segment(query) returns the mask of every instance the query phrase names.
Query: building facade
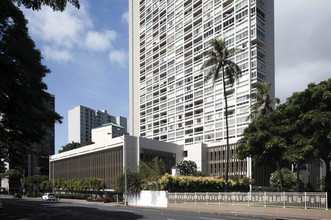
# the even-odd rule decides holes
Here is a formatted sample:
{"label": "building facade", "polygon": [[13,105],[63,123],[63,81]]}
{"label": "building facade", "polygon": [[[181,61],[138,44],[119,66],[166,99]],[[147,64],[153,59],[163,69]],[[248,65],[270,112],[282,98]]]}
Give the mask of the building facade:
{"label": "building facade", "polygon": [[137,1],[131,0],[129,5],[130,25],[130,134],[186,146],[202,143],[208,144],[208,173],[222,175],[225,171],[226,140],[224,100],[222,89],[223,83],[227,83],[227,79],[218,79],[215,83],[203,81],[208,70],[201,70],[202,65],[206,59],[204,52],[210,49],[209,41],[214,38],[220,39],[224,38],[228,48],[236,48],[241,50],[231,58],[242,69],[242,77],[231,87],[227,87],[229,118],[229,139],[231,144],[230,155],[230,174],[253,176],[250,160],[240,161],[235,159],[236,150],[235,143],[241,138],[243,131],[249,124],[248,116],[250,112],[252,85],[259,81],[272,83],[270,97],[274,97],[274,0],[143,0]]}
{"label": "building facade", "polygon": [[[27,176],[42,175],[49,175],[49,157],[50,155],[54,155],[55,151],[55,128],[54,123],[53,125],[46,128],[46,133],[44,137],[40,143],[34,143],[33,145],[37,151],[38,153],[27,154],[27,164],[25,172]],[[49,98],[45,103],[45,105],[49,111],[55,111],[55,96],[51,94],[49,94]]]}
{"label": "building facade", "polygon": [[179,146],[173,143],[161,142],[149,139],[122,134],[123,136],[113,135],[113,132],[117,130],[118,126],[113,124],[107,124],[92,130],[92,140],[94,144],[89,145],[76,149],[57,154],[50,157],[50,179],[62,179],[66,180],[77,179],[79,180],[92,177],[103,179],[105,182],[107,189],[114,189],[115,177],[122,172],[124,167],[128,167],[135,171],[140,161],[151,162],[156,156],[163,161],[168,169],[172,168],[176,163],[183,160],[183,146]]}
{"label": "building facade", "polygon": [[127,118],[120,116],[113,116],[108,114],[106,110],[94,110],[90,108],[79,105],[68,111],[68,141],[69,143],[73,142],[77,142],[82,143],[91,141],[91,130],[104,124],[111,123],[117,124],[124,128],[127,132]]}

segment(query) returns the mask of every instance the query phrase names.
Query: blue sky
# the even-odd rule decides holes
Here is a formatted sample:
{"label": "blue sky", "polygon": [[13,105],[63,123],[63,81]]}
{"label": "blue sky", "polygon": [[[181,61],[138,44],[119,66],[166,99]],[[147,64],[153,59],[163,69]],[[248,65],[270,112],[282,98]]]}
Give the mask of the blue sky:
{"label": "blue sky", "polygon": [[[24,13],[29,21],[28,25],[30,34],[36,45],[41,51],[44,58],[43,62],[52,72],[44,80],[48,86],[48,92],[54,94],[56,99],[56,112],[63,116],[63,124],[56,124],[55,135],[56,154],[67,142],[68,124],[67,125],[68,110],[76,106],[81,105],[100,110],[106,110],[111,114],[116,116],[120,115],[129,118],[129,82],[128,53],[129,49],[128,24],[128,0],[80,0],[81,7],[79,11],[69,4],[64,12],[54,12],[46,6],[39,12],[24,9]],[[283,101],[295,91],[300,91],[306,88],[309,82],[318,82],[331,77],[331,30],[330,26],[331,16],[329,12],[331,1],[327,0],[312,1],[308,0],[275,0],[275,11],[276,95]]]}

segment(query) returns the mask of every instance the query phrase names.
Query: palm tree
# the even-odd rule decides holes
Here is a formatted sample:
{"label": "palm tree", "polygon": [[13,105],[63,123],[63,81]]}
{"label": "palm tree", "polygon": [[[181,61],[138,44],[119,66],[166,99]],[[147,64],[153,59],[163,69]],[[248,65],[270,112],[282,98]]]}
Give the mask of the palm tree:
{"label": "palm tree", "polygon": [[[249,96],[254,100],[254,103],[250,106],[251,112],[251,114],[247,117],[249,118],[256,119],[261,117],[262,116],[267,115],[273,111],[273,109],[272,105],[275,104],[279,104],[281,99],[277,98],[270,98],[270,91],[271,83],[259,82],[255,84],[254,83],[253,88],[257,89]],[[280,178],[280,188],[282,192],[283,190],[283,177],[281,172],[280,161],[277,161],[276,163]]]}
{"label": "palm tree", "polygon": [[234,49],[228,49],[225,44],[225,39],[218,40],[213,38],[209,44],[213,47],[208,51],[204,54],[209,58],[203,63],[202,69],[205,69],[211,67],[208,72],[205,78],[205,82],[212,77],[214,84],[218,78],[222,78],[223,82],[223,90],[225,105],[226,127],[227,150],[226,175],[225,191],[227,191],[228,180],[229,166],[229,140],[228,117],[228,110],[226,88],[226,78],[228,83],[227,83],[231,88],[234,82],[234,81],[240,77],[242,73],[238,65],[231,61],[230,57],[237,51]]}
{"label": "palm tree", "polygon": [[251,113],[249,117],[253,118],[258,118],[262,116],[262,115],[266,115],[272,112],[274,110],[273,109],[272,105],[277,103],[277,104],[281,103],[279,98],[270,98],[269,91],[270,93],[270,88],[271,84],[269,83],[259,82],[253,85],[254,86],[252,87],[256,89],[250,96],[255,102],[250,106],[251,110]]}

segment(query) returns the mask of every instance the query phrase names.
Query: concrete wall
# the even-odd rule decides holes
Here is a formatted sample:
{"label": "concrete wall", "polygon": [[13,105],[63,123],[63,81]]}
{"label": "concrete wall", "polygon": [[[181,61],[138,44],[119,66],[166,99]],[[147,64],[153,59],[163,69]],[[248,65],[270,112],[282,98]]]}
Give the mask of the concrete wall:
{"label": "concrete wall", "polygon": [[128,165],[125,165],[125,161],[123,159],[123,167],[129,166],[127,167],[131,168],[129,169],[136,170],[138,163],[138,158],[137,153],[138,155],[137,144],[137,137],[134,136],[124,135],[125,139],[125,147],[124,147],[126,151],[126,164]]}
{"label": "concrete wall", "polygon": [[167,197],[168,192],[166,191],[148,191],[142,190],[144,191],[136,192],[129,192],[128,195],[128,205],[133,206],[157,207],[166,208],[168,204],[168,195]]}
{"label": "concrete wall", "polygon": [[197,165],[197,169],[198,171],[207,172],[208,170],[208,166],[207,149],[207,145],[202,143],[198,143],[198,144],[184,146],[184,151],[187,151],[187,157],[184,158],[184,160],[190,160],[194,161]]}
{"label": "concrete wall", "polygon": [[110,141],[113,137],[112,128],[112,126],[104,126],[106,127],[102,127],[95,129],[93,129],[91,130],[92,134],[92,139],[91,137],[92,142],[93,142],[99,145],[108,145]]}

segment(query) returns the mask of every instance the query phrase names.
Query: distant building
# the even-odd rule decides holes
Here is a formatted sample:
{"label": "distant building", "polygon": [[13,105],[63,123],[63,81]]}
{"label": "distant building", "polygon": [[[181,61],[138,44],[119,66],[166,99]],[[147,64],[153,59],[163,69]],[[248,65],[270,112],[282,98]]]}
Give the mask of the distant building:
{"label": "distant building", "polygon": [[113,123],[123,127],[126,132],[127,130],[127,118],[120,116],[113,116],[108,114],[106,110],[94,110],[90,108],[79,105],[68,111],[68,141],[69,143],[73,142],[77,142],[82,143],[91,141],[91,130],[104,124]]}
{"label": "distant building", "polygon": [[[54,124],[46,128],[46,133],[44,137],[40,143],[35,143],[33,144],[36,149],[38,153],[36,154],[28,154],[27,159],[27,166],[25,172],[27,176],[42,175],[48,175],[49,173],[49,156],[54,154],[55,152],[55,131]],[[49,94],[49,99],[45,104],[46,108],[50,111],[54,112],[55,110],[55,96],[51,94]]]}

